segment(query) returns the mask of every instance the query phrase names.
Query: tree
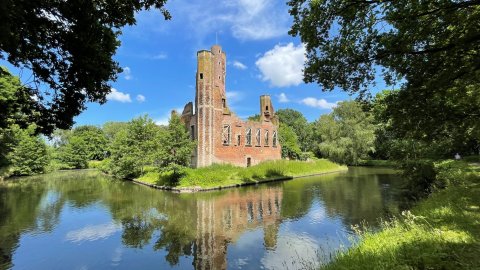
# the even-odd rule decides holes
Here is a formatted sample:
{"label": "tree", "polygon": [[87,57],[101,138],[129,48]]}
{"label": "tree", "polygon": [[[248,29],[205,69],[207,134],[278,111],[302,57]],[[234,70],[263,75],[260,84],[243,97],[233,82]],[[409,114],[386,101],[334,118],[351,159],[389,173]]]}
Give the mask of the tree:
{"label": "tree", "polygon": [[166,19],[170,19],[170,15],[164,7],[166,0],[119,1],[85,1],[81,0],[65,1],[33,0],[4,0],[0,5],[0,59],[5,58],[15,66],[31,70],[34,84],[44,83],[52,90],[48,92],[41,92],[37,86],[35,94],[37,98],[36,104],[41,115],[38,123],[45,133],[51,133],[55,127],[63,129],[69,128],[73,123],[73,117],[79,114],[85,107],[86,102],[96,102],[105,103],[107,94],[111,91],[110,82],[117,78],[117,73],[122,71],[118,63],[112,59],[120,43],[118,39],[123,26],[136,24],[135,13],[143,9],[158,8]]}
{"label": "tree", "polygon": [[119,131],[111,145],[111,156],[110,169],[113,174],[122,177],[138,177],[144,173],[145,166],[153,164],[159,150],[159,141],[161,128],[157,126],[152,119],[147,116],[143,116],[129,121],[127,128]]}
{"label": "tree", "polygon": [[351,101],[338,102],[338,106],[333,109],[333,112],[327,115],[322,115],[315,124],[316,132],[320,138],[321,142],[317,146],[322,155],[336,162],[352,165],[357,165],[361,159],[366,158],[369,152],[373,151],[375,135],[371,116],[363,111],[361,105],[357,102]]}
{"label": "tree", "polygon": [[181,120],[180,116],[176,112],[172,112],[166,132],[160,137],[160,150],[158,154],[158,159],[160,162],[160,168],[173,171],[174,180],[177,180],[181,171],[181,167],[185,167],[190,165],[192,153],[196,144],[191,138],[189,133],[185,125]]}
{"label": "tree", "polygon": [[89,142],[83,138],[79,136],[71,136],[66,144],[58,148],[58,157],[62,163],[66,165],[66,168],[73,169],[83,169],[88,167],[89,154],[88,151],[89,145],[88,147]]}
{"label": "tree", "polygon": [[313,133],[312,126],[308,122],[301,112],[291,109],[279,109],[275,114],[279,117],[279,121],[287,126],[291,127],[297,136],[300,147],[302,151],[312,151],[312,142],[313,144],[312,137]]}
{"label": "tree", "polygon": [[117,134],[122,130],[126,129],[128,125],[128,123],[124,122],[107,122],[103,125],[102,129],[105,135],[109,141],[113,141]]}
{"label": "tree", "polygon": [[250,121],[260,121],[260,115],[258,114],[256,114],[252,116],[249,116],[247,120]]}
{"label": "tree", "polygon": [[107,150],[107,139],[102,129],[98,127],[85,125],[86,126],[80,126],[74,129],[73,132],[72,137],[78,137],[85,141],[87,146],[86,151],[89,160],[102,160],[105,158],[105,154]]}
{"label": "tree", "polygon": [[368,91],[369,84],[373,82],[379,66],[386,80],[389,85],[403,80],[405,88],[421,91],[428,89],[448,89],[459,86],[459,82],[465,85],[480,84],[480,25],[478,21],[480,14],[480,1],[441,1],[437,0],[417,1],[408,0],[388,1],[363,1],[323,0],[314,1],[298,0],[290,0],[288,3],[294,22],[289,34],[299,35],[306,48],[307,60],[304,75],[305,82],[316,82],[327,90],[332,90],[337,86],[348,92],[358,92],[362,95]]}
{"label": "tree", "polygon": [[367,94],[370,83],[376,79],[376,74],[381,72],[388,85],[399,83],[400,89],[387,96],[384,101],[387,107],[384,118],[390,121],[392,129],[400,139],[404,139],[417,152],[416,144],[429,146],[442,145],[432,152],[443,149],[443,155],[450,155],[452,151],[464,151],[472,154],[476,147],[480,150],[480,133],[477,120],[480,115],[479,91],[480,85],[480,25],[478,21],[480,14],[480,1],[441,1],[437,0],[417,1],[406,0],[394,1],[353,1],[323,0],[317,1],[291,0],[289,3],[294,21],[290,34],[300,36],[306,48],[308,58],[304,72],[306,82],[316,82],[328,91],[337,86],[350,93],[359,93],[361,98]]}
{"label": "tree", "polygon": [[35,121],[34,105],[34,101],[32,98],[33,91],[30,89],[22,85],[18,77],[14,76],[4,67],[0,67],[0,107],[2,111],[0,115],[0,129],[6,128],[12,124],[17,124],[25,128],[33,122]]}
{"label": "tree", "polygon": [[12,125],[12,131],[15,136],[14,142],[11,147],[11,151],[7,154],[7,159],[9,163],[11,173],[14,175],[31,175],[45,172],[45,170],[49,162],[46,145],[43,139],[36,135],[35,132],[36,127],[33,124],[26,129],[22,129],[17,125]]}
{"label": "tree", "polygon": [[0,167],[5,166],[9,163],[7,156],[15,144],[14,141],[17,135],[16,132],[23,128],[28,128],[33,122],[34,124],[37,115],[34,111],[34,107],[30,89],[21,85],[19,78],[11,75],[6,68],[0,66],[0,106],[1,110],[0,117]]}
{"label": "tree", "polygon": [[280,122],[279,133],[279,137],[280,143],[282,150],[282,158],[296,159],[300,159],[302,152],[299,145],[298,140],[298,138],[293,128],[285,124],[281,123]]}

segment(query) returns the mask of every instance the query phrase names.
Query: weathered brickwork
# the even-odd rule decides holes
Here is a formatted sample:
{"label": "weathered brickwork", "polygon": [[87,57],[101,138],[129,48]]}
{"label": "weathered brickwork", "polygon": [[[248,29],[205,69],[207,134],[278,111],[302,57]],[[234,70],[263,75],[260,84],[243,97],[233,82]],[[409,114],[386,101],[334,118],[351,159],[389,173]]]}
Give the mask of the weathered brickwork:
{"label": "weathered brickwork", "polygon": [[196,92],[194,107],[192,102],[186,104],[182,114],[182,119],[190,131],[193,139],[197,141],[197,146],[192,156],[192,166],[197,167],[202,167],[217,163],[228,163],[240,166],[254,165],[265,160],[281,159],[281,149],[278,138],[278,119],[275,115],[270,96],[264,95],[260,97],[260,121],[244,121],[237,117],[229,108],[225,89],[226,67],[226,54],[219,45],[213,45],[210,51],[202,50],[197,52]]}

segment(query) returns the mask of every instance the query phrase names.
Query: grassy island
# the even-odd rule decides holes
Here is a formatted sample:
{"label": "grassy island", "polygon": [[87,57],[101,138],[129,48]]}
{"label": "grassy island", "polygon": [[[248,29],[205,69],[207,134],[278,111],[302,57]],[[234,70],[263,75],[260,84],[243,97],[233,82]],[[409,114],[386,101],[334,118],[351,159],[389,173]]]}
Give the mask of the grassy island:
{"label": "grassy island", "polygon": [[347,170],[347,167],[332,162],[325,159],[318,159],[320,160],[306,161],[280,160],[264,162],[252,167],[244,168],[231,165],[221,164],[216,164],[207,167],[195,169],[187,168],[176,184],[172,184],[171,180],[171,173],[163,173],[156,171],[151,171],[136,179],[141,182],[161,186],[170,186],[178,188],[204,188],[223,187],[235,185],[239,185],[277,179],[285,179],[302,176],[326,173],[338,171]]}
{"label": "grassy island", "polygon": [[354,247],[338,254],[335,260],[329,264],[324,265],[323,269],[459,269],[480,269],[480,165],[461,162],[455,162],[455,166],[451,166],[440,176],[450,183],[445,189],[435,191],[426,199],[422,201],[410,211],[403,212],[403,216],[394,221],[384,223],[383,229],[378,232],[363,232],[359,230],[360,240]]}

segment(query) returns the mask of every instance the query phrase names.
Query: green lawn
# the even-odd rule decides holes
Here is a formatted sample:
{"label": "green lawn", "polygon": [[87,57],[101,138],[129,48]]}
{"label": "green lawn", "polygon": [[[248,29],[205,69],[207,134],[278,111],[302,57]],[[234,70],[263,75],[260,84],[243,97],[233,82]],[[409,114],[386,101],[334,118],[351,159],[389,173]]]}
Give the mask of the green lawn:
{"label": "green lawn", "polygon": [[[330,172],[342,170],[346,170],[347,166],[342,166],[324,159],[310,161],[299,161],[281,160],[264,162],[252,167],[244,168],[231,165],[223,165],[217,164],[207,167],[195,169],[188,168],[175,187],[196,187],[207,188],[240,184],[251,182],[258,182],[276,178],[292,177]],[[166,173],[160,173],[156,171],[151,171],[136,179],[146,183],[161,185],[169,185],[170,174]]]}
{"label": "green lawn", "polygon": [[339,253],[332,263],[323,266],[324,269],[472,269],[480,269],[480,167],[472,163],[468,172],[464,172],[467,176],[464,181],[435,192],[428,198],[420,203],[409,212],[404,212],[401,218],[384,224],[384,228],[379,233],[369,232],[361,232],[358,244],[349,250]]}

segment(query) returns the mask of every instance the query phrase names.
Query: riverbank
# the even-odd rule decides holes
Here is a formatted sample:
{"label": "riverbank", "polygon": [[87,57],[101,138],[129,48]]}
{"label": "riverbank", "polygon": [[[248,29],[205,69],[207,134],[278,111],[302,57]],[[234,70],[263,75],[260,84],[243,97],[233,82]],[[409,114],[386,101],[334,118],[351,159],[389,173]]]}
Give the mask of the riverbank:
{"label": "riverbank", "polygon": [[137,183],[146,185],[151,187],[179,192],[189,192],[204,191],[227,188],[242,186],[275,181],[287,180],[299,177],[330,173],[344,171],[348,170],[347,166],[343,166],[324,159],[307,161],[280,160],[264,162],[254,166],[246,168],[238,167],[231,165],[215,164],[208,167],[195,169],[187,168],[176,184],[172,184],[171,177],[171,173],[161,173],[157,171],[148,172],[144,175],[132,181]]}
{"label": "riverbank", "polygon": [[465,169],[459,170],[457,165],[442,173],[441,177],[450,178],[452,184],[441,190],[436,191],[410,211],[404,212],[402,217],[394,221],[384,223],[383,228],[380,232],[359,232],[359,240],[358,244],[344,252],[339,253],[332,263],[323,266],[323,269],[331,270],[336,269],[480,269],[480,206],[480,166],[476,164],[465,165]]}

